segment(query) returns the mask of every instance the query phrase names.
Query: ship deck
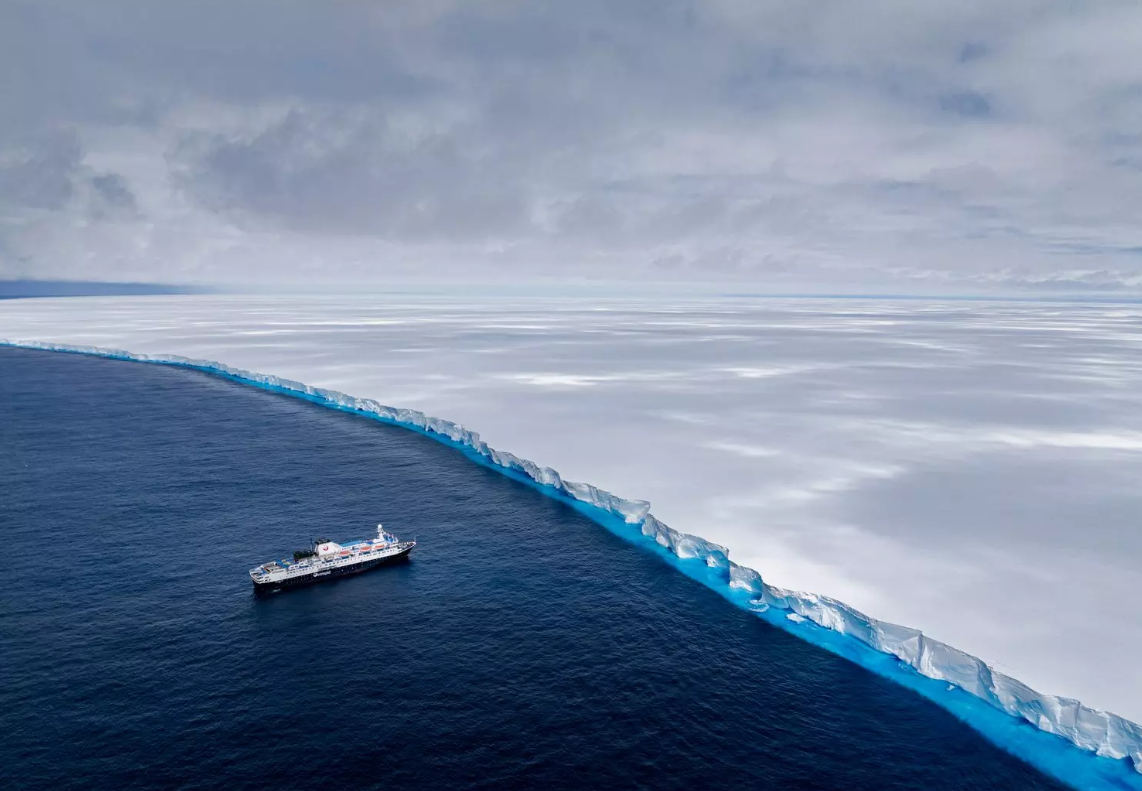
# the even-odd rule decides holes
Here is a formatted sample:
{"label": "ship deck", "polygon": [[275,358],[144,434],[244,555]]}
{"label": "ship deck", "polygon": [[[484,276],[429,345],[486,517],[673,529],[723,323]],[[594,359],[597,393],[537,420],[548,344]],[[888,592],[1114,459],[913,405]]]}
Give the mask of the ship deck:
{"label": "ship deck", "polygon": [[317,569],[330,565],[341,565],[348,560],[366,559],[374,554],[382,555],[384,550],[400,546],[409,542],[376,539],[359,539],[339,544],[341,549],[322,558],[312,556],[297,561],[285,558],[271,560],[251,570],[251,575],[256,575],[259,579],[277,574],[287,574],[300,568]]}

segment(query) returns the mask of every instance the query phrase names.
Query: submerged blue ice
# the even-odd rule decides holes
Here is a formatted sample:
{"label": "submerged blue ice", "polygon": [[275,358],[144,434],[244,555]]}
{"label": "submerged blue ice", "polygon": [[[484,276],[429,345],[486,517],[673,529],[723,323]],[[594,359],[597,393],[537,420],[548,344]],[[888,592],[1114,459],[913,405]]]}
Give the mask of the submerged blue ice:
{"label": "submerged blue ice", "polygon": [[[983,660],[928,637],[919,630],[877,620],[837,600],[813,594],[782,589],[766,583],[758,571],[730,562],[727,548],[671,528],[650,514],[650,502],[622,498],[589,484],[565,481],[556,470],[488,446],[478,434],[450,421],[274,376],[234,368],[222,363],[168,355],[150,355],[110,349],[29,341],[0,341],[0,345],[81,354],[191,368],[343,410],[364,414],[386,423],[411,429],[455,446],[478,461],[531,484],[550,495],[569,500],[604,525],[627,538],[649,544],[678,563],[679,568],[760,617],[915,690],[953,712],[1002,747],[1067,782],[1083,786],[1142,787],[1142,726],[1112,713],[1087,707],[1077,700],[1040,693],[989,666]],[[1087,753],[1056,749],[1065,745],[1047,734],[1065,739]],[[1118,760],[1111,762],[1094,759],[1092,755]]]}

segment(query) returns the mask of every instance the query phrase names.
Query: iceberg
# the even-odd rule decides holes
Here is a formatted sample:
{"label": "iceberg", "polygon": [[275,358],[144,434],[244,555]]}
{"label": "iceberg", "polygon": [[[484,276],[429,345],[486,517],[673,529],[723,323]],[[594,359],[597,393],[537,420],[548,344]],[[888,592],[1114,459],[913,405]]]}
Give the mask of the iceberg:
{"label": "iceberg", "polygon": [[[1086,706],[1077,700],[1041,693],[991,667],[984,660],[925,636],[920,630],[875,619],[840,601],[816,594],[783,589],[766,583],[759,571],[731,562],[727,548],[670,527],[652,515],[650,502],[623,498],[592,485],[567,481],[554,469],[489,446],[477,433],[451,421],[267,374],[234,368],[224,363],[164,354],[142,354],[107,348],[32,341],[0,340],[0,346],[78,354],[193,369],[410,429],[455,447],[475,460],[575,505],[601,524],[672,559],[681,570],[718,591],[733,602],[773,624],[914,689],[953,712],[999,745],[1064,781],[1083,786],[1142,788],[1142,726],[1118,715]],[[1048,754],[1062,741],[1028,743],[1010,723],[1026,723],[1042,735],[1057,736],[1086,753],[1115,762],[1078,763],[1065,757],[1057,761]],[[980,703],[1003,721],[981,715]]]}

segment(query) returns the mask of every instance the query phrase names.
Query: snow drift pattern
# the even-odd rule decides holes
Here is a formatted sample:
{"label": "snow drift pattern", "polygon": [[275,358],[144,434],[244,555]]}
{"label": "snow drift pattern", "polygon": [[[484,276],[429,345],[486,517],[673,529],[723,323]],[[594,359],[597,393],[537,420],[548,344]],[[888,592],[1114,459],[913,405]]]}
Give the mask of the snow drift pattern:
{"label": "snow drift pattern", "polygon": [[419,411],[389,407],[378,402],[269,375],[234,368],[225,364],[170,355],[149,355],[102,348],[27,341],[0,341],[0,345],[81,354],[191,368],[305,398],[340,409],[368,414],[382,421],[441,437],[474,451],[495,466],[529,477],[532,481],[640,527],[643,535],[680,559],[701,559],[710,568],[725,570],[725,579],[731,589],[748,593],[753,608],[782,610],[792,622],[810,621],[822,627],[853,638],[881,653],[892,655],[924,676],[947,682],[1006,713],[1021,718],[1044,732],[1064,737],[1078,747],[1112,759],[1129,759],[1137,772],[1142,773],[1142,726],[1114,714],[1086,707],[1077,700],[1039,693],[1013,678],[996,671],[980,659],[923,635],[922,631],[873,619],[840,601],[810,593],[785,590],[765,583],[760,573],[729,561],[727,549],[696,536],[677,532],[651,515],[649,502],[624,499],[591,485],[563,480],[556,470],[490,447],[476,433],[448,420],[430,417]]}

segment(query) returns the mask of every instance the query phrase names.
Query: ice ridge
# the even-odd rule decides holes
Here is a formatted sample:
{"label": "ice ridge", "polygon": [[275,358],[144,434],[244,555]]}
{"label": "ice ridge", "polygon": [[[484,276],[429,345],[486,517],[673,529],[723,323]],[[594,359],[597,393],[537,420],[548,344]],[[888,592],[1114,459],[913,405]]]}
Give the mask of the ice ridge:
{"label": "ice ridge", "polygon": [[791,623],[809,622],[851,638],[876,651],[894,657],[921,675],[953,686],[1013,717],[1018,717],[1042,731],[1065,738],[1079,748],[1107,758],[1129,761],[1135,772],[1142,773],[1142,726],[1118,715],[1086,706],[1074,699],[1040,693],[989,666],[985,661],[924,635],[920,630],[877,620],[835,599],[810,593],[787,590],[766,583],[758,571],[730,562],[727,549],[697,536],[681,533],[651,515],[649,502],[622,498],[592,485],[565,481],[556,470],[489,446],[477,433],[448,420],[431,417],[417,410],[390,407],[375,401],[266,374],[243,370],[221,363],[165,354],[151,355],[104,348],[29,341],[0,340],[0,345],[79,354],[190,368],[311,400],[338,409],[366,414],[384,422],[405,427],[455,444],[474,453],[493,466],[524,476],[539,486],[602,511],[640,529],[642,535],[680,560],[702,560],[731,591],[747,594],[751,610],[782,612]]}

